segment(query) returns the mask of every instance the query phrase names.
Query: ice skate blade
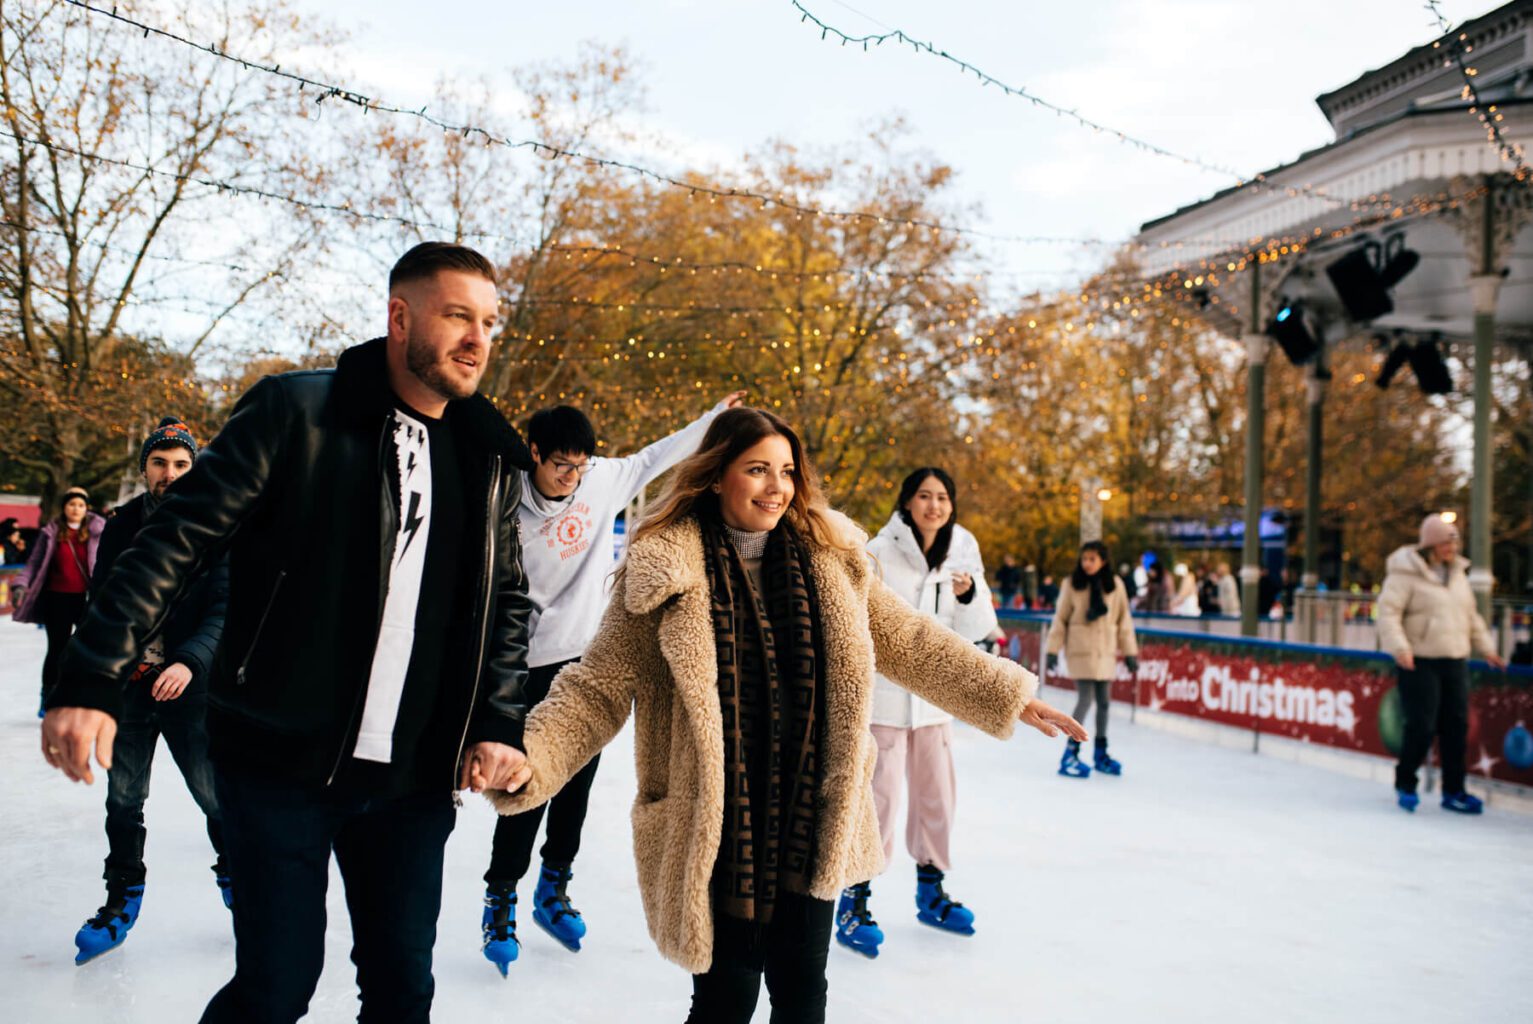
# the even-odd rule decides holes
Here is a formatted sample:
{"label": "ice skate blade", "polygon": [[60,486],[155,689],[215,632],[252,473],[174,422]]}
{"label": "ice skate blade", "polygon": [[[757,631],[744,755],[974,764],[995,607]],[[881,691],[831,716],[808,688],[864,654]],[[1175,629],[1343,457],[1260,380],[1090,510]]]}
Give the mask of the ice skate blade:
{"label": "ice skate blade", "polygon": [[879,954],[879,948],[874,946],[871,950],[858,947],[842,941],[838,938],[836,944],[852,953],[863,957],[870,960],[874,960],[878,958]]}
{"label": "ice skate blade", "polygon": [[76,966],[82,966],[118,949],[123,945],[122,940],[112,945],[95,953],[87,954],[82,951],[78,951],[74,961]]}
{"label": "ice skate blade", "polygon": [[1057,774],[1063,777],[1069,778],[1084,779],[1089,778],[1091,773],[1089,770],[1085,771],[1073,771],[1065,769],[1060,769]]}
{"label": "ice skate blade", "polygon": [[557,943],[571,952],[577,953],[581,951],[580,940],[567,940],[559,935],[535,913],[534,915],[534,923]]}
{"label": "ice skate blade", "polygon": [[917,915],[918,922],[936,930],[949,934],[968,937],[976,934],[976,930],[972,925],[961,929],[954,928],[938,921]]}

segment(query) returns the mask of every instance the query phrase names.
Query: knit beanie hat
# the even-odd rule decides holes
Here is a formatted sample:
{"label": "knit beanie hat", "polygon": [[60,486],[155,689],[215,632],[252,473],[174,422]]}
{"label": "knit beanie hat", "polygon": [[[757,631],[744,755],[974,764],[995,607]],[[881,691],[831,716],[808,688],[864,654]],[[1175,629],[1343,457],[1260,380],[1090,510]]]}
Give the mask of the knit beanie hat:
{"label": "knit beanie hat", "polygon": [[1419,546],[1424,548],[1433,547],[1445,542],[1458,539],[1460,535],[1456,526],[1446,520],[1439,514],[1432,514],[1425,517],[1420,528],[1420,541]]}
{"label": "knit beanie hat", "polygon": [[177,417],[167,416],[161,420],[158,426],[145,440],[141,449],[141,473],[146,469],[148,457],[153,450],[179,446],[186,448],[195,460],[199,449],[188,427]]}

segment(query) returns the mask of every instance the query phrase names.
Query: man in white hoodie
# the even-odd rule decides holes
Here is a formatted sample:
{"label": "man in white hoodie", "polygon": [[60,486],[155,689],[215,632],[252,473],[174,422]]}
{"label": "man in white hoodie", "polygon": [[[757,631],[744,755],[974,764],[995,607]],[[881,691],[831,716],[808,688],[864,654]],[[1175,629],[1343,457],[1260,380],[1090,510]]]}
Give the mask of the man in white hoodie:
{"label": "man in white hoodie", "polygon": [[[523,475],[519,521],[524,563],[532,606],[526,696],[528,711],[545,697],[560,670],[579,659],[595,635],[605,609],[613,566],[610,543],[616,517],[645,487],[696,450],[715,416],[742,403],[744,392],[734,392],[689,426],[625,458],[595,458],[596,434],[588,417],[570,405],[540,410],[531,419],[526,433],[536,468]],[[547,838],[540,852],[542,867],[534,896],[533,919],[558,942],[577,952],[587,927],[566,894],[599,758],[593,758],[548,804]],[[516,886],[528,869],[544,806],[521,814],[501,817],[496,825],[482,921],[483,953],[504,974],[520,952],[515,930]]]}

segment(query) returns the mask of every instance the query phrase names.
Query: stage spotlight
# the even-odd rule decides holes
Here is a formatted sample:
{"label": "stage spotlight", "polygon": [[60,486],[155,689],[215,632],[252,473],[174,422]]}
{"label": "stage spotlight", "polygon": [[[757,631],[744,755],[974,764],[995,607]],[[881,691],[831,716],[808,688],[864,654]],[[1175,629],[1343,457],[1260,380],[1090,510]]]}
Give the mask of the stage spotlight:
{"label": "stage spotlight", "polygon": [[1425,339],[1398,336],[1387,356],[1375,383],[1381,389],[1387,388],[1402,366],[1409,364],[1422,392],[1429,395],[1449,394],[1453,389],[1452,377],[1440,349],[1440,335]]}
{"label": "stage spotlight", "polygon": [[1313,359],[1320,345],[1305,322],[1305,315],[1302,303],[1290,302],[1282,305],[1267,328],[1266,334],[1277,342],[1293,365],[1303,365]]}
{"label": "stage spotlight", "polygon": [[1436,338],[1420,340],[1411,348],[1409,360],[1419,386],[1424,393],[1430,395],[1441,395],[1451,393],[1453,389],[1452,377],[1444,359]]}
{"label": "stage spotlight", "polygon": [[1416,252],[1405,247],[1404,235],[1396,234],[1383,246],[1370,241],[1351,250],[1327,266],[1326,272],[1350,319],[1356,323],[1367,323],[1394,310],[1394,301],[1388,292],[1418,265],[1420,258]]}

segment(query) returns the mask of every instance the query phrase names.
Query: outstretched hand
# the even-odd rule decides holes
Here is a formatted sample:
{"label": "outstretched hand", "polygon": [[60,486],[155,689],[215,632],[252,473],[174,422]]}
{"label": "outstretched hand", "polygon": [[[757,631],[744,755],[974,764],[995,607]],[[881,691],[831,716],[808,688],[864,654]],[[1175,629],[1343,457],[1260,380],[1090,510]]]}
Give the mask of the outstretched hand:
{"label": "outstretched hand", "polygon": [[738,407],[743,404],[746,391],[742,390],[733,392],[726,396],[721,402],[725,409],[732,409]]}
{"label": "outstretched hand", "polygon": [[41,726],[41,744],[43,756],[49,765],[62,771],[72,781],[93,784],[94,778],[89,759],[93,751],[101,768],[111,771],[113,746],[117,728],[116,721],[107,713],[91,708],[61,707],[48,710]]}
{"label": "outstretched hand", "polygon": [[492,789],[514,792],[530,780],[531,770],[522,751],[509,745],[493,742],[480,742],[465,751],[459,782],[459,789],[467,788],[477,793]]}
{"label": "outstretched hand", "polygon": [[1071,738],[1084,743],[1088,738],[1088,732],[1073,718],[1043,701],[1035,698],[1029,702],[1019,715],[1019,720],[1050,737],[1056,737],[1062,729]]}

